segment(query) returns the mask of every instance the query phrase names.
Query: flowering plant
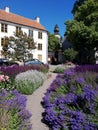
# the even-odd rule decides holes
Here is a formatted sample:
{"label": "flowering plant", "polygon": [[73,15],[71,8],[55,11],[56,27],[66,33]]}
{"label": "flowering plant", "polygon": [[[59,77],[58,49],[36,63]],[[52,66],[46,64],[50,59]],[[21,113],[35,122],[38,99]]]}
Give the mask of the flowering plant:
{"label": "flowering plant", "polygon": [[17,74],[30,70],[37,70],[44,73],[47,73],[49,69],[49,65],[46,64],[42,66],[36,65],[30,65],[32,66],[25,65],[13,66],[9,66],[5,67],[7,66],[1,67],[0,68],[0,72],[2,72],[2,74],[7,75],[11,78],[14,79]]}
{"label": "flowering plant", "polygon": [[13,90],[9,92],[4,89],[3,89],[0,94],[0,130],[15,130],[13,129],[18,130],[31,130],[32,128],[30,121],[31,113],[27,110],[26,109],[26,103],[27,99],[26,96],[24,96],[17,91],[18,90]]}
{"label": "flowering plant", "polygon": [[11,81],[10,80],[9,76],[5,75],[0,75],[0,93],[2,89],[4,89],[9,90],[14,89],[14,88]]}
{"label": "flowering plant", "polygon": [[9,80],[9,77],[4,75],[0,75],[0,82],[7,81]]}
{"label": "flowering plant", "polygon": [[45,122],[49,125],[52,130],[98,130],[98,108],[97,110],[98,104],[98,85],[96,81],[97,79],[96,80],[97,73],[93,72],[92,75],[93,78],[91,78],[91,72],[78,72],[72,69],[68,70],[67,70],[62,74],[58,75],[51,85],[49,89],[47,91],[44,98],[43,97],[44,102],[43,102],[45,110],[44,117]]}
{"label": "flowering plant", "polygon": [[5,75],[0,75],[0,89],[5,88],[6,88],[9,81],[9,77]]}

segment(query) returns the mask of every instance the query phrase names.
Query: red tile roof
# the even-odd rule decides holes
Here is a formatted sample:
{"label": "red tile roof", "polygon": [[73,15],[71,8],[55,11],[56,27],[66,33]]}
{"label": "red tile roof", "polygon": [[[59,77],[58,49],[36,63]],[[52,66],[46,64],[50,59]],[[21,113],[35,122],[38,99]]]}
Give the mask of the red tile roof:
{"label": "red tile roof", "polygon": [[0,10],[0,20],[1,20],[13,23],[22,25],[32,27],[38,29],[45,30],[46,32],[46,30],[39,22],[38,24],[36,20],[32,20],[18,15],[8,12],[7,12],[4,10]]}

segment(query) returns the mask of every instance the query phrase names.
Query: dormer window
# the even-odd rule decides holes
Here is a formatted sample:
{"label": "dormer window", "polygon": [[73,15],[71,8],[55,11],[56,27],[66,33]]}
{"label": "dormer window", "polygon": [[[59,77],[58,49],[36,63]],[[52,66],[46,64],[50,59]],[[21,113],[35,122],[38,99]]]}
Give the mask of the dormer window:
{"label": "dormer window", "polygon": [[7,31],[7,24],[1,23],[1,32],[3,32],[7,33],[8,29]]}

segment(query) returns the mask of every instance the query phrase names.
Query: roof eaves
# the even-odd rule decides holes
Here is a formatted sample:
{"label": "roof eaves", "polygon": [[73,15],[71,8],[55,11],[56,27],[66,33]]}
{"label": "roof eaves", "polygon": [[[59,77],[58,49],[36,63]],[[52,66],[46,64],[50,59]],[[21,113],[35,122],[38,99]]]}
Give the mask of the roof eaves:
{"label": "roof eaves", "polygon": [[[29,19],[19,15],[11,13],[8,13],[2,10],[1,11],[0,9],[1,13],[3,13],[4,16],[4,14],[8,16],[7,18],[3,16],[3,18],[0,20],[4,21],[16,24],[25,26],[35,28],[40,30],[47,31],[41,24],[36,22],[36,21]],[[10,18],[10,17],[14,18],[12,21]],[[22,25],[22,21],[25,21],[27,22],[23,22],[23,23]],[[17,19],[18,17],[18,23],[17,21],[16,17]],[[19,20],[20,17],[20,22]],[[0,15],[2,16],[2,14]],[[31,23],[31,27],[30,25]],[[34,23],[34,27],[33,25]],[[38,24],[38,28],[37,26]]]}

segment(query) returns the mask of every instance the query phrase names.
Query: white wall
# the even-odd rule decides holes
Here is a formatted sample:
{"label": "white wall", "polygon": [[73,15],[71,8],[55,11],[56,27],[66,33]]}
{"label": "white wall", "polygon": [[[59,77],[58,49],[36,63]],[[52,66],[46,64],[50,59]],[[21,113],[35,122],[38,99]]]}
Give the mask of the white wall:
{"label": "white wall", "polygon": [[[42,39],[38,39],[38,32],[39,30],[34,30],[33,37],[34,37],[34,41],[36,43],[36,45],[38,47],[38,43],[41,43],[42,44],[42,50],[41,51],[36,49],[35,49],[35,52],[33,52],[33,54],[37,60],[38,59],[38,54],[41,54],[42,55],[42,60],[44,63],[47,63],[48,62],[48,35],[47,32],[43,31],[43,34],[42,34]],[[36,52],[36,53],[35,52]]]}
{"label": "white wall", "polygon": [[[43,46],[41,51],[36,50],[38,49],[32,50],[33,58],[39,59],[38,58],[38,54],[41,54],[42,56],[42,62],[47,63],[48,61],[47,62],[48,56],[48,36],[46,31],[39,30],[34,28],[31,29],[33,29],[33,35],[34,41],[36,44],[37,47],[38,43],[41,43],[42,45]],[[5,36],[9,37],[10,36],[14,36],[14,32],[16,31],[16,26],[20,26],[20,25],[15,24],[11,23],[5,22],[4,23],[8,24],[8,33],[5,33],[1,32],[1,22],[2,22],[4,21],[0,21],[0,50],[2,48],[1,45],[1,38],[5,37]],[[21,26],[21,29],[21,30],[27,34],[28,36],[29,32],[29,28],[30,29],[32,28],[26,26]],[[38,31],[41,31],[42,33],[42,39],[38,39]]]}

